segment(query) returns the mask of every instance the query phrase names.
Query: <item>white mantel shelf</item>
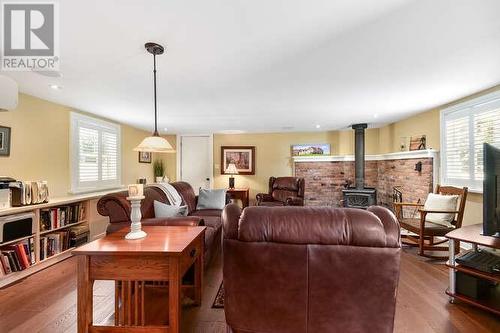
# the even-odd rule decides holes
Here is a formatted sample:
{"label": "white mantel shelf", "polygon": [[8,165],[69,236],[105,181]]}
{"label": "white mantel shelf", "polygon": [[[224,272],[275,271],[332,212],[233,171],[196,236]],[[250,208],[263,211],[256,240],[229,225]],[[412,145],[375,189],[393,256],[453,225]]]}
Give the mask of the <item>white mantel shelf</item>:
{"label": "white mantel shelf", "polygon": [[[429,149],[427,150],[407,151],[391,153],[374,155],[365,155],[365,161],[391,160],[405,159],[428,158],[433,158],[436,163],[439,157],[439,150]],[[327,156],[294,156],[293,159],[294,163],[309,162],[329,162],[350,161],[354,161],[354,155],[329,155]]]}

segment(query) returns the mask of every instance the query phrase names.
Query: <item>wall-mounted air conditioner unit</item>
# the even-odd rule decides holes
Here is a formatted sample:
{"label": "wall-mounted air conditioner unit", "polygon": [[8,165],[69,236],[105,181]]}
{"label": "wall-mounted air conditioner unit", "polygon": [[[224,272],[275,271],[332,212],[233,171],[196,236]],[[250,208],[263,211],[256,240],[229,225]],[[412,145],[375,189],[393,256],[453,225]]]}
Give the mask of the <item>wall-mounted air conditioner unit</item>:
{"label": "wall-mounted air conditioner unit", "polygon": [[12,79],[8,77],[0,75],[0,111],[6,111],[13,110],[17,107],[18,101],[18,86],[16,82]]}

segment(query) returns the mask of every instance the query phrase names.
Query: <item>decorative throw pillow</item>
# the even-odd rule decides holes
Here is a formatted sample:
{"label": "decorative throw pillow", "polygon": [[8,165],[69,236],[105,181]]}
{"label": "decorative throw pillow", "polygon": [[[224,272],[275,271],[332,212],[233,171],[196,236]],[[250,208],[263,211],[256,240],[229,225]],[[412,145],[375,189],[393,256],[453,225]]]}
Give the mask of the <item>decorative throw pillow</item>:
{"label": "decorative throw pillow", "polygon": [[179,216],[186,216],[188,213],[188,207],[186,206],[174,206],[160,202],[155,200],[154,203],[154,207],[155,217],[160,218],[172,217]]}
{"label": "decorative throw pillow", "polygon": [[[424,210],[441,211],[456,211],[457,209],[458,195],[443,195],[431,193],[430,192],[424,205]],[[450,223],[454,220],[455,214],[449,213],[428,213],[426,216],[426,221],[431,222],[449,227],[453,225]]]}
{"label": "decorative throw pillow", "polygon": [[199,193],[197,205],[196,210],[205,209],[223,209],[226,203],[226,189],[221,189],[209,190],[200,188]]}

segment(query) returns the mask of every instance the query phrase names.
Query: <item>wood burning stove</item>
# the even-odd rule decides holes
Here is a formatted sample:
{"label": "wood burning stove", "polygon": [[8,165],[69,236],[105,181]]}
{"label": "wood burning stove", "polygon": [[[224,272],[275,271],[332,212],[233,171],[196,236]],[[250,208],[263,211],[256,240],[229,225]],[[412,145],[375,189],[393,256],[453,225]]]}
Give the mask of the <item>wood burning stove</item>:
{"label": "wood burning stove", "polygon": [[370,206],[376,204],[376,189],[370,188],[364,186],[365,178],[365,129],[367,128],[367,124],[356,124],[351,126],[355,131],[355,187],[349,188],[342,190],[343,196],[343,206],[353,208],[361,208],[365,209]]}

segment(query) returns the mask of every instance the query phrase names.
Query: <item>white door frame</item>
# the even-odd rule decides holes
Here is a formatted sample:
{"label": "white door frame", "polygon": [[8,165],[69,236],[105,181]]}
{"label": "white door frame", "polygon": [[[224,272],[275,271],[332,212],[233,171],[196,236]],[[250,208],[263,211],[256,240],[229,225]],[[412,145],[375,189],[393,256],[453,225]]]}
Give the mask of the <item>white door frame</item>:
{"label": "white door frame", "polygon": [[213,148],[213,134],[201,133],[203,134],[177,134],[176,139],[177,145],[178,145],[177,149],[176,160],[176,176],[177,180],[181,180],[182,173],[181,169],[182,149],[182,137],[209,137],[209,161],[211,172],[210,170],[210,175],[209,188],[213,189],[214,183],[214,179]]}

